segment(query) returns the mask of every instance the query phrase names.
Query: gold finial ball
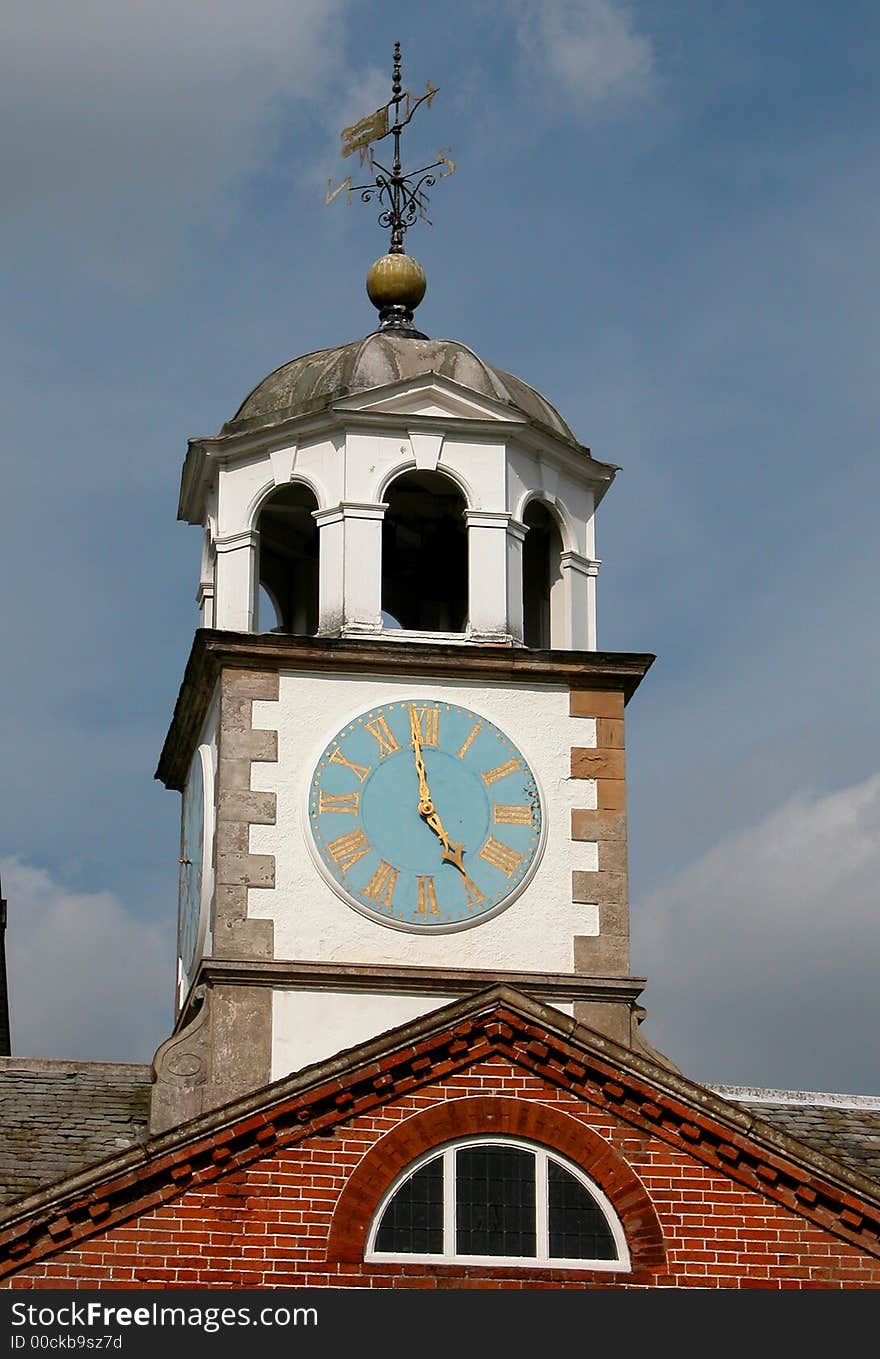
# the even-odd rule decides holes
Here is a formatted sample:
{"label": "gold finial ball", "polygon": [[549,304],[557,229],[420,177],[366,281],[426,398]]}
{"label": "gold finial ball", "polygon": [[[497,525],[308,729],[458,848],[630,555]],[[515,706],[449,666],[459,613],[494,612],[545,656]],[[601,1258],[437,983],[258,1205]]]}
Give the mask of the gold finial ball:
{"label": "gold finial ball", "polygon": [[371,302],[380,311],[388,307],[399,306],[411,311],[419,305],[425,295],[427,282],[423,268],[415,259],[402,253],[389,253],[377,259],[369,269],[366,281],[366,289]]}

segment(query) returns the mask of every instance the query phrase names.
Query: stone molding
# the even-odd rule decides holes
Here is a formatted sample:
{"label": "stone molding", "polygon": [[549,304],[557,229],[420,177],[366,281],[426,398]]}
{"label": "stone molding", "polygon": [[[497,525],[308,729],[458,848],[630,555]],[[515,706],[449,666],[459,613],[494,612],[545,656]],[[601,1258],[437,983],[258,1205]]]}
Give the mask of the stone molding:
{"label": "stone molding", "polygon": [[210,1052],[209,1009],[205,1003],[207,992],[204,985],[197,985],[193,990],[188,1008],[191,1018],[158,1048],[153,1060],[149,1121],[150,1134],[161,1132],[203,1112],[203,1088],[210,1078]]}
{"label": "stone molding", "polygon": [[[199,986],[241,985],[279,989],[381,992],[402,995],[448,996],[451,991],[466,995],[485,990],[499,981],[498,969],[448,968],[413,965],[347,963],[273,959],[220,959],[209,957],[202,961],[197,975],[195,995]],[[527,972],[504,969],[504,984],[543,1002],[557,1005],[573,1001],[634,1004],[644,988],[645,977],[609,978],[574,974]]]}

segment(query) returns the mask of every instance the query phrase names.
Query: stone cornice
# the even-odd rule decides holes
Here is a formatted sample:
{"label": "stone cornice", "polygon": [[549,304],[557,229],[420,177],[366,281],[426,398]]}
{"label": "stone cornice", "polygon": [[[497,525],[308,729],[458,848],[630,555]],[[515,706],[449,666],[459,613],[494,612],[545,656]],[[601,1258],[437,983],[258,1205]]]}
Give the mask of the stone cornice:
{"label": "stone cornice", "polygon": [[[356,992],[361,990],[374,994],[378,988],[396,994],[419,995],[472,995],[498,984],[501,978],[498,969],[446,968],[408,965],[313,962],[277,959],[221,959],[207,957],[202,959],[190,993],[193,998],[202,986],[239,984],[248,986]],[[504,970],[504,985],[551,1004],[579,1001],[618,1001],[634,1004],[645,988],[645,977],[598,977],[566,973],[544,973]],[[179,1016],[176,1030],[183,1028],[188,1021],[188,1009]]]}
{"label": "stone cornice", "polygon": [[501,682],[616,690],[629,699],[656,657],[642,653],[579,652],[517,648],[501,645],[462,645],[394,642],[374,639],[299,637],[271,633],[257,634],[200,629],[196,633],[155,777],[170,788],[182,790],[191,752],[208,710],[220,670],[226,666],[265,672],[286,670],[405,675],[420,679],[453,678],[459,683]]}

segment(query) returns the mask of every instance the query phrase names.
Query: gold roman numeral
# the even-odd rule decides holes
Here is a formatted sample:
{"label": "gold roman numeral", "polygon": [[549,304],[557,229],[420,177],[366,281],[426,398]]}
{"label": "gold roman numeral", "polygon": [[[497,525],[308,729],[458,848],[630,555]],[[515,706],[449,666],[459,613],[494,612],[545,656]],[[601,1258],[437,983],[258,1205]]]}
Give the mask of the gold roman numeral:
{"label": "gold roman numeral", "polygon": [[532,818],[532,808],[527,805],[517,805],[493,804],[493,818],[495,824],[505,824],[530,825]]}
{"label": "gold roman numeral", "polygon": [[501,871],[509,878],[513,876],[524,856],[493,837],[489,837],[479,854],[480,858]]}
{"label": "gold roman numeral", "polygon": [[330,758],[330,763],[339,764],[351,770],[362,784],[370,772],[370,767],[361,766],[346,759],[339,746],[335,746]]}
{"label": "gold roman numeral", "polygon": [[360,858],[370,852],[371,847],[363,830],[359,828],[328,843],[327,847],[328,851],[343,874],[347,872]]}
{"label": "gold roman numeral", "polygon": [[371,721],[365,723],[366,729],[372,734],[379,744],[379,754],[381,759],[400,748],[384,716],[381,715]]}
{"label": "gold roman numeral", "polygon": [[438,743],[440,706],[418,706],[410,704],[411,725],[414,737],[418,734],[421,745],[437,747]]}
{"label": "gold roman numeral", "polygon": [[360,792],[356,791],[337,795],[329,794],[320,790],[318,812],[337,812],[358,815]]}
{"label": "gold roman numeral", "polygon": [[478,734],[482,727],[482,722],[477,722],[472,729],[470,733],[458,752],[458,757],[463,758]]}
{"label": "gold roman numeral", "polygon": [[522,767],[519,760],[512,758],[504,764],[483,772],[482,777],[487,786],[490,786],[497,781],[518,770]]}
{"label": "gold roman numeral", "polygon": [[433,877],[419,875],[418,880],[418,901],[417,912],[423,919],[427,919],[429,915],[436,917],[440,914],[437,900]]}
{"label": "gold roman numeral", "polygon": [[470,877],[465,872],[462,876],[463,884],[466,896],[466,902],[468,909],[475,909],[487,899]]}
{"label": "gold roman numeral", "polygon": [[388,907],[392,906],[392,898],[399,871],[390,864],[382,860],[364,890],[364,894],[378,903]]}

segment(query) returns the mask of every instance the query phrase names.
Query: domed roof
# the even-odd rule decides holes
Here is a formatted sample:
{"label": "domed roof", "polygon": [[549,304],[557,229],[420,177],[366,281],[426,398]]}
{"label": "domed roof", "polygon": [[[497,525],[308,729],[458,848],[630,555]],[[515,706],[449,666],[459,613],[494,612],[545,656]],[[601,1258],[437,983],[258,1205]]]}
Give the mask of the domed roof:
{"label": "domed roof", "polygon": [[556,436],[579,446],[572,431],[555,409],[539,392],[518,378],[483,361],[465,345],[453,340],[433,340],[413,334],[382,330],[344,345],[317,351],[295,358],[268,375],[246,398],[233,418],[223,427],[224,434],[274,423],[295,415],[319,410],[342,398],[434,372],[475,393],[507,405]]}

